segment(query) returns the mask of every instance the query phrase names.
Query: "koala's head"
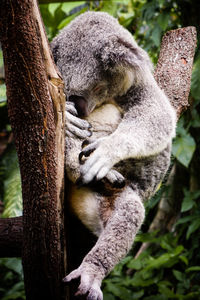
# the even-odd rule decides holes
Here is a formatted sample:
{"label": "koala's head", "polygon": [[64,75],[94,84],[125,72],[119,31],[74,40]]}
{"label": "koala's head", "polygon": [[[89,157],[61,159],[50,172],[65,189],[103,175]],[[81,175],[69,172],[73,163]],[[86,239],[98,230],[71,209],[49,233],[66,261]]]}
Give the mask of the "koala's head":
{"label": "koala's head", "polygon": [[148,56],[137,44],[129,32],[125,29],[112,17],[106,13],[94,12],[88,12],[79,16],[66,27],[61,32],[53,41],[51,45],[52,50],[55,61],[63,77],[65,85],[65,92],[68,100],[74,102],[80,116],[87,116],[92,110],[100,105],[126,93],[131,86],[143,79],[146,69],[150,69],[150,62]]}

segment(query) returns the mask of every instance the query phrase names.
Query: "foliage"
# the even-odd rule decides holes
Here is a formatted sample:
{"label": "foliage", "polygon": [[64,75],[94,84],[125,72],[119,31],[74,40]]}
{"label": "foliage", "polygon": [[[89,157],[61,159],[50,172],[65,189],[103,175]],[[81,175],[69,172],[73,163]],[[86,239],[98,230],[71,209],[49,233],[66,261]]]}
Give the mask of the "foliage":
{"label": "foliage", "polygon": [[[165,189],[163,185],[155,197],[148,202],[146,209],[147,214],[145,223],[136,239],[134,247],[126,258],[113,270],[108,278],[103,283],[105,300],[128,300],[141,299],[145,300],[188,299],[200,299],[200,256],[199,252],[200,236],[199,230],[200,224],[200,186],[198,178],[200,169],[200,76],[200,56],[198,48],[194,64],[191,86],[191,94],[190,98],[191,106],[178,122],[177,129],[177,135],[174,141],[172,150],[174,158],[172,163],[177,162],[183,166],[184,173],[189,178],[186,185],[182,187],[182,203],[179,217],[171,232],[158,233],[158,231],[149,233],[147,231],[155,214],[160,200]],[[105,11],[118,18],[119,22],[128,29],[143,48],[148,51],[154,63],[157,61],[161,39],[166,31],[185,25],[183,6],[179,5],[180,0],[119,0],[101,1],[84,1],[61,3],[53,3],[40,6],[48,37],[50,41],[59,31],[78,15],[89,9],[97,11]],[[0,197],[4,204],[4,211],[3,216],[13,216],[19,214],[21,210],[21,195],[20,180],[16,156],[13,149],[10,145],[0,161]],[[0,259],[0,275],[1,279],[0,296],[1,300],[10,299],[24,299],[24,293],[21,273],[13,269],[17,261],[13,259]],[[0,116],[3,121],[0,128],[0,133],[10,130],[8,120],[5,113],[6,106],[5,97],[5,86],[0,84]],[[136,260],[134,257],[142,242],[152,244]],[[187,5],[194,5],[193,0],[187,0]],[[0,51],[0,69],[2,65],[2,55]],[[191,10],[193,14],[197,14],[196,10]]]}
{"label": "foliage", "polygon": [[22,213],[22,204],[21,185],[21,181],[19,169],[17,156],[15,148],[14,148],[12,144],[7,150],[0,161],[0,182],[2,183],[1,190],[1,198],[3,199],[4,205],[4,210],[2,216],[3,217],[11,217],[20,216]]}
{"label": "foliage", "polygon": [[23,279],[23,274],[21,262],[21,259],[17,258],[1,258],[0,261],[0,276],[1,280],[0,285],[0,299],[3,300],[12,300],[16,299],[17,300],[21,300],[25,299],[25,295]]}

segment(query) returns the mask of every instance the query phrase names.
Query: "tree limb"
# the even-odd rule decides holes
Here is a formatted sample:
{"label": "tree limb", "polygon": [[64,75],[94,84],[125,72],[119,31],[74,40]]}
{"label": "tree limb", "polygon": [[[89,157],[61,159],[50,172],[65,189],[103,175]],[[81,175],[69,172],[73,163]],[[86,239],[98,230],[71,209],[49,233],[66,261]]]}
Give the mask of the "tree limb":
{"label": "tree limb", "polygon": [[[190,86],[193,62],[197,40],[195,27],[187,27],[167,32],[163,38],[159,58],[155,72],[155,78],[161,88],[169,98],[177,113],[177,119],[183,111],[186,110],[189,105],[188,98],[190,90]],[[149,233],[157,230],[161,233],[166,232],[166,230],[170,231],[176,221],[180,211],[182,195],[182,187],[180,187],[180,182],[183,183],[187,177],[183,168],[178,164],[176,164],[171,171],[166,186],[170,187],[168,192],[164,193],[159,204],[158,209],[149,229]],[[151,243],[143,243],[140,248],[135,257],[138,257]]]}
{"label": "tree limb", "polygon": [[162,40],[160,53],[157,65],[155,72],[155,78],[159,86],[163,90],[170,100],[176,111],[178,117],[189,106],[188,102],[188,98],[190,90],[190,86],[192,70],[193,62],[197,40],[196,35],[196,28],[191,26],[170,31],[165,34]]}

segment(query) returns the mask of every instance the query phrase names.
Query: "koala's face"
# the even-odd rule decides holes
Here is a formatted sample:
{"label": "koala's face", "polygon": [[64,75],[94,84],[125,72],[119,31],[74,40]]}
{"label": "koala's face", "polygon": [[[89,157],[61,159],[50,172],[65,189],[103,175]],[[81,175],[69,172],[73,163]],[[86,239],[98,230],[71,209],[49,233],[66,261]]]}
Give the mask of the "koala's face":
{"label": "koala's face", "polygon": [[119,68],[114,71],[102,70],[99,66],[95,71],[93,67],[90,72],[82,73],[82,77],[80,71],[77,75],[75,70],[73,74],[66,89],[66,93],[68,101],[74,102],[76,108],[78,113],[79,117],[86,117],[96,108],[100,106],[104,103],[108,103],[114,101],[116,97],[123,95],[129,89],[133,82],[134,78],[134,74],[127,68]]}
{"label": "koala's face", "polygon": [[109,79],[105,73],[98,64],[98,61],[93,60],[93,64],[88,64],[82,63],[75,66],[68,67],[68,71],[64,77],[65,85],[65,90],[68,102],[69,101],[75,102],[74,103],[78,113],[79,117],[85,117],[89,115],[94,109],[107,101],[110,96],[109,90],[110,84]]}
{"label": "koala's face", "polygon": [[97,14],[89,13],[82,16],[78,17],[67,26],[52,42],[52,49],[55,61],[63,77],[65,85],[65,92],[68,100],[74,102],[78,111],[80,116],[86,116],[96,107],[126,93],[132,84],[139,82],[140,78],[143,81],[144,74],[150,63],[147,55],[142,49],[138,47],[131,34],[120,26],[115,19],[104,13],[99,13],[97,18]]}

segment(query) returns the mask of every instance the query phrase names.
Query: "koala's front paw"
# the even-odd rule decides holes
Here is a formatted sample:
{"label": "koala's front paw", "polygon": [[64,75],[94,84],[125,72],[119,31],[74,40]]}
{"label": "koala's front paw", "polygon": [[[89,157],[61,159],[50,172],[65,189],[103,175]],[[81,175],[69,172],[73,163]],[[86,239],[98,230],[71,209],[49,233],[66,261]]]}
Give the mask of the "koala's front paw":
{"label": "koala's front paw", "polygon": [[87,139],[85,138],[91,137],[92,133],[91,128],[92,128],[88,121],[82,119],[76,116],[78,115],[75,107],[73,103],[71,102],[67,102],[66,105],[65,116],[66,120],[65,125],[66,130],[66,134],[68,137],[72,137],[75,136],[82,139]]}
{"label": "koala's front paw", "polygon": [[88,157],[80,167],[81,177],[78,179],[79,185],[84,184],[82,185],[87,184],[93,180],[100,180],[105,177],[114,164],[114,158],[112,154],[112,146],[110,146],[107,140],[107,138],[101,138],[95,141],[88,141],[88,145],[84,147],[84,148],[80,154],[79,157],[80,161],[84,157]]}
{"label": "koala's front paw", "polygon": [[92,272],[92,270],[91,269],[81,265],[79,268],[73,271],[63,279],[63,282],[67,283],[74,279],[76,279],[80,278],[80,286],[79,284],[78,290],[75,295],[83,298],[89,300],[103,300],[103,296],[102,292],[100,288],[101,282],[96,276],[96,272]]}
{"label": "koala's front paw", "polygon": [[117,171],[113,169],[111,169],[107,174],[105,177],[105,179],[107,179],[114,188],[123,188],[125,185],[125,179],[123,175]]}

